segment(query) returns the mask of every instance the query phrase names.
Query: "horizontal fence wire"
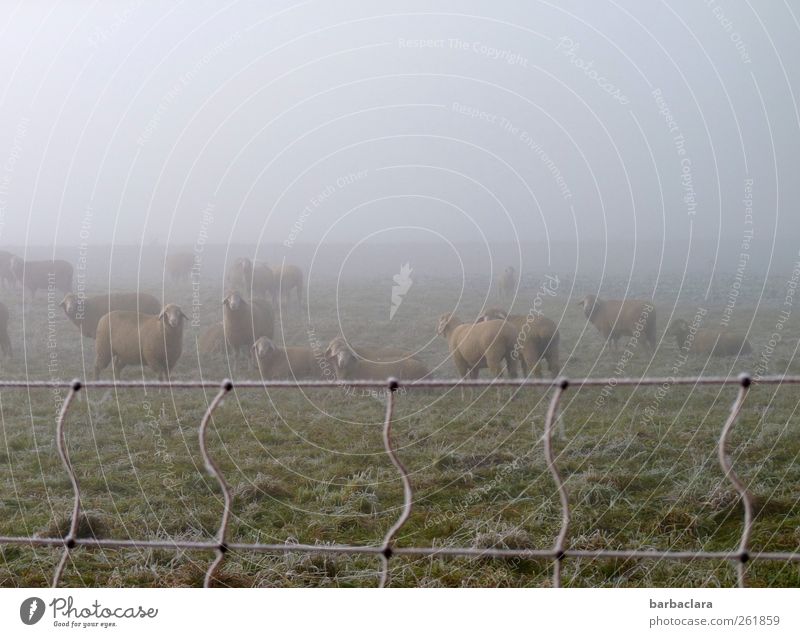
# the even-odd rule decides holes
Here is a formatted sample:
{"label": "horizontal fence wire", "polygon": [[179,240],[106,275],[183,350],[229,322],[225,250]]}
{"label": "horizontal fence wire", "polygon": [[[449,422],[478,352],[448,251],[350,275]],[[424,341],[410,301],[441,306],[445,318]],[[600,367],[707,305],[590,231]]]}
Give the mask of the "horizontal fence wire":
{"label": "horizontal fence wire", "polygon": [[[389,582],[391,558],[399,556],[469,557],[552,561],[552,587],[560,587],[562,583],[562,565],[565,559],[625,559],[689,561],[702,560],[733,562],[736,567],[738,587],[747,587],[746,564],[755,560],[800,563],[800,552],[752,552],[749,545],[753,522],[752,495],[734,470],[728,451],[729,437],[752,384],[779,385],[800,383],[800,376],[766,376],[753,378],[746,373],[736,377],[673,377],[555,379],[433,380],[405,382],[392,378],[382,381],[233,381],[226,379],[221,382],[203,381],[28,381],[0,380],[0,389],[64,388],[69,390],[63,402],[56,425],[56,441],[58,453],[68,475],[73,492],[73,511],[66,537],[0,536],[0,545],[20,545],[61,548],[62,554],[53,575],[52,587],[58,586],[72,550],[78,547],[90,549],[156,549],[182,551],[214,552],[214,557],[205,574],[204,586],[209,588],[229,551],[282,554],[304,553],[377,556],[380,560],[378,586],[385,587]],[[738,385],[738,392],[722,428],[717,447],[719,462],[725,476],[742,500],[744,512],[742,531],[737,549],[732,551],[578,550],[568,548],[568,537],[571,512],[568,492],[559,470],[552,446],[554,425],[559,419],[558,411],[563,394],[570,388],[605,386],[613,382],[615,386],[696,385]],[[228,543],[227,531],[232,513],[232,495],[226,480],[207,448],[207,430],[216,409],[232,390],[256,389],[338,388],[342,386],[386,389],[387,394],[383,434],[384,447],[403,484],[404,500],[400,515],[387,532],[380,546],[334,544],[268,543]],[[562,521],[552,549],[498,549],[494,548],[395,546],[395,538],[411,515],[414,491],[408,471],[397,455],[392,442],[392,428],[397,390],[402,389],[455,387],[550,387],[554,390],[546,413],[543,441],[545,459],[559,496]],[[66,447],[66,423],[69,409],[79,392],[86,388],[145,389],[217,389],[217,393],[207,407],[198,427],[198,439],[206,470],[219,484],[224,504],[217,533],[213,541],[156,540],[77,538],[81,506],[81,490]]]}

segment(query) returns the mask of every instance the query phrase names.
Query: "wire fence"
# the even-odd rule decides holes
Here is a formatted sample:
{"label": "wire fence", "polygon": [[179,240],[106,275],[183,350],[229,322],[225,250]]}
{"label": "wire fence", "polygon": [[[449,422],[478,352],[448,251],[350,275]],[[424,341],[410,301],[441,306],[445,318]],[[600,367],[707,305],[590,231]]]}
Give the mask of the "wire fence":
{"label": "wire fence", "polygon": [[[228,484],[207,448],[207,430],[214,412],[232,390],[259,389],[336,388],[342,383],[325,381],[194,381],[161,382],[153,381],[96,381],[90,382],[0,381],[0,389],[59,388],[69,390],[60,409],[56,431],[57,450],[70,480],[74,498],[69,530],[63,538],[20,536],[0,536],[0,545],[21,545],[62,548],[63,552],[52,577],[52,587],[58,586],[72,550],[78,547],[93,549],[147,548],[181,551],[213,552],[215,556],[205,573],[204,586],[209,588],[228,551],[263,553],[307,553],[375,556],[380,559],[379,587],[389,584],[391,559],[397,556],[478,557],[552,561],[552,587],[562,586],[562,565],[567,558],[670,560],[684,561],[715,560],[735,563],[739,588],[747,585],[746,563],[755,560],[800,563],[800,552],[753,552],[749,544],[754,519],[752,495],[734,470],[728,451],[729,437],[752,383],[769,385],[800,384],[800,376],[768,376],[756,378],[743,374],[738,377],[613,378],[616,386],[685,385],[738,385],[738,391],[721,431],[717,448],[719,462],[725,476],[742,500],[744,512],[741,537],[737,548],[728,552],[649,550],[575,550],[568,547],[571,513],[568,491],[560,473],[552,445],[554,429],[562,397],[569,388],[605,386],[612,380],[607,378],[559,379],[434,380],[405,383],[393,378],[382,381],[347,381],[347,386],[387,390],[383,434],[384,449],[400,476],[405,498],[400,515],[385,535],[381,546],[335,544],[331,545],[244,543],[229,542],[227,537],[233,498]],[[550,549],[504,549],[461,547],[395,546],[395,538],[412,513],[414,491],[407,469],[397,455],[392,440],[392,425],[398,389],[430,389],[455,387],[537,387],[554,389],[546,414],[543,442],[545,459],[559,495],[562,525]],[[65,435],[68,412],[73,401],[83,388],[146,389],[218,389],[200,421],[198,431],[199,445],[207,471],[218,482],[224,505],[217,533],[209,541],[106,539],[77,537],[81,510],[81,488],[70,461]]]}

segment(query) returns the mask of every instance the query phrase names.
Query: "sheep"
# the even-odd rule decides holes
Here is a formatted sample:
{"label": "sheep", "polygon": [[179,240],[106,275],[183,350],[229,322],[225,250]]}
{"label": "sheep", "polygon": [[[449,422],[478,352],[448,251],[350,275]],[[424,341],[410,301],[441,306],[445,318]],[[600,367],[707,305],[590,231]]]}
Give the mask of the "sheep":
{"label": "sheep", "polygon": [[276,285],[275,282],[275,275],[268,265],[259,262],[253,263],[249,258],[245,257],[237,260],[234,264],[234,273],[241,281],[252,298],[260,298],[265,299],[270,298],[275,302]]}
{"label": "sheep", "polygon": [[610,339],[615,350],[617,346],[617,340],[622,336],[635,336],[644,335],[648,347],[653,351],[656,346],[656,311],[654,305],[648,301],[634,300],[601,300],[593,295],[588,295],[577,304],[582,306],[586,317],[598,330],[607,341]]}
{"label": "sheep", "polygon": [[9,312],[7,306],[0,301],[0,349],[5,357],[9,358],[9,359],[13,357],[13,351],[10,339],[8,333]]}
{"label": "sheep", "polygon": [[726,330],[718,330],[705,328],[694,330],[692,339],[687,338],[692,330],[685,319],[676,319],[671,324],[666,332],[666,336],[674,336],[678,347],[682,348],[686,347],[693,353],[700,353],[712,356],[727,356],[746,355],[752,353],[752,347],[747,337],[743,334]]}
{"label": "sheep", "polygon": [[167,256],[165,260],[165,270],[170,280],[174,283],[188,281],[190,277],[195,264],[195,256],[190,253],[175,253]]}
{"label": "sheep", "polygon": [[424,378],[430,374],[430,370],[420,360],[413,358],[403,358],[389,361],[371,360],[360,357],[351,347],[338,348],[336,355],[330,358],[339,380],[383,380],[392,377],[405,380],[416,380]]}
{"label": "sheep", "polygon": [[119,310],[132,311],[150,315],[158,315],[161,311],[161,303],[152,295],[145,293],[115,293],[87,298],[82,298],[72,293],[68,293],[60,304],[68,318],[80,331],[83,337],[95,338],[98,324],[102,316],[112,311]]}
{"label": "sheep", "polygon": [[542,377],[540,361],[543,357],[546,361],[550,372],[555,378],[560,372],[561,368],[559,360],[559,344],[560,336],[556,323],[550,319],[540,314],[523,316],[519,315],[507,315],[503,310],[493,308],[486,310],[475,322],[497,319],[505,320],[513,326],[517,332],[515,348],[515,357],[520,359],[523,373],[526,377],[530,372],[535,376]]}
{"label": "sheep", "polygon": [[257,339],[263,336],[273,338],[274,322],[272,310],[269,305],[254,301],[247,303],[238,291],[231,291],[223,300],[223,322],[225,338],[228,345],[237,357],[241,354],[247,354]]}
{"label": "sheep", "polygon": [[197,349],[199,354],[204,355],[222,354],[225,350],[225,339],[224,326],[221,321],[210,326],[199,335],[197,342]]}
{"label": "sheep", "polygon": [[513,298],[517,283],[517,275],[514,267],[508,266],[498,278],[498,293],[501,300],[508,300]]}
{"label": "sheep", "polygon": [[174,304],[167,304],[157,316],[122,310],[113,311],[103,316],[98,325],[95,346],[95,356],[94,379],[98,380],[101,372],[113,361],[113,371],[118,376],[126,365],[146,366],[157,373],[160,381],[169,380],[169,376],[182,354],[182,345],[184,321],[188,319],[179,306]]}
{"label": "sheep", "polygon": [[322,368],[318,363],[312,349],[307,347],[296,347],[278,348],[272,340],[266,337],[261,337],[254,344],[251,349],[258,370],[263,379],[286,379],[307,378],[320,379],[323,375]]}
{"label": "sheep", "polygon": [[390,362],[406,358],[413,358],[413,354],[406,350],[398,348],[388,347],[381,348],[360,346],[356,347],[351,346],[343,336],[336,336],[329,344],[325,351],[324,356],[327,359],[332,359],[337,357],[340,352],[349,350],[354,352],[359,357],[366,360],[382,362]]}
{"label": "sheep", "polygon": [[516,361],[513,354],[518,332],[504,320],[494,319],[471,324],[462,324],[453,314],[445,313],[438,320],[437,333],[447,340],[457,370],[462,379],[470,378],[476,379],[481,368],[488,367],[494,377],[501,377],[503,372],[503,361],[505,360],[508,376],[512,378],[516,376]]}
{"label": "sheep", "polygon": [[36,291],[40,289],[56,289],[65,294],[72,291],[73,275],[73,266],[65,260],[39,261],[25,261],[21,258],[14,256],[10,262],[10,268],[16,280],[35,297]]}
{"label": "sheep", "polygon": [[298,267],[293,265],[285,264],[284,265],[273,268],[273,272],[275,281],[275,295],[280,295],[282,302],[287,302],[290,297],[290,292],[295,289],[299,306],[302,310],[303,304],[304,278],[302,270]]}
{"label": "sheep", "polygon": [[15,256],[11,253],[6,251],[0,251],[0,282],[4,288],[14,288],[16,283],[16,278],[13,273],[11,267],[12,260]]}

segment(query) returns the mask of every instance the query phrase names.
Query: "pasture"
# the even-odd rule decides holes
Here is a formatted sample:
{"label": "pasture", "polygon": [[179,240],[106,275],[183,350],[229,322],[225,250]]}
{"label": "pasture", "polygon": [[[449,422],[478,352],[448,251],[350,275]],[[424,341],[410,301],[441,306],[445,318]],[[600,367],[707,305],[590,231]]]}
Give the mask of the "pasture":
{"label": "pasture", "polygon": [[[588,549],[734,550],[741,534],[742,506],[718,465],[715,446],[737,387],[671,388],[661,397],[654,387],[568,390],[562,406],[566,437],[554,442],[573,511],[567,546]],[[209,446],[235,495],[229,541],[378,544],[399,514],[403,486],[382,446],[383,397],[338,389],[234,391],[214,415]],[[545,463],[541,439],[549,391],[489,388],[463,400],[458,389],[399,392],[394,430],[395,443],[415,485],[414,511],[396,539],[398,546],[551,548],[560,525],[559,499]],[[207,540],[216,532],[223,505],[216,481],[206,474],[198,447],[197,426],[214,392],[119,390],[88,390],[67,419],[67,444],[83,493],[81,535],[114,538]],[[440,379],[456,375],[445,341],[435,333],[437,315],[453,309],[466,321],[479,313],[485,301],[468,290],[489,290],[489,280],[463,281],[419,275],[393,319],[389,319],[391,279],[369,277],[337,286],[336,280],[311,282],[306,313],[291,304],[276,315],[275,342],[301,346],[316,338],[323,345],[342,331],[353,343],[389,343],[415,350]],[[55,449],[55,416],[65,393],[47,389],[0,391],[0,535],[57,535],[66,532],[73,493]],[[796,551],[800,545],[800,430],[797,389],[755,385],[730,438],[734,466],[755,496],[757,514],[750,547],[762,551]],[[2,362],[3,378],[47,380],[91,377],[94,341],[81,338],[57,306],[50,320],[45,294],[21,307],[19,290],[2,292],[10,311],[15,360]],[[652,357],[641,345],[628,360],[608,349],[575,302],[597,283],[563,276],[556,294],[539,295],[542,311],[559,323],[565,377],[670,375],[679,353],[674,340],[662,339]],[[153,550],[74,550],[61,582],[67,586],[200,586],[212,554]],[[274,556],[230,552],[218,574],[216,586],[375,586],[378,562],[375,558],[292,554]],[[393,586],[549,586],[550,564],[545,561],[429,557],[391,560]],[[735,567],[721,563],[582,559],[564,563],[565,586],[734,586]],[[679,367],[679,375],[726,375],[755,369],[784,306],[785,277],[774,277],[756,299],[741,295],[730,325],[750,331],[753,354],[741,359],[692,357]],[[186,325],[183,356],[173,374],[174,379],[256,378],[250,362],[233,363],[224,357],[200,360],[194,343],[202,328],[221,319],[221,284],[200,287],[200,327]],[[0,548],[0,586],[47,586],[61,550],[8,546]],[[786,320],[766,371],[773,374],[800,374],[797,356],[800,322],[794,314]],[[797,565],[750,563],[748,573],[751,586],[798,586],[800,578]],[[692,319],[703,293],[686,287],[678,297],[655,298],[661,339],[670,313]],[[192,289],[188,283],[167,282],[163,297],[192,311]],[[513,308],[525,315],[543,281],[527,275]],[[704,306],[710,327],[724,314],[724,295],[716,292]],[[603,296],[625,293],[628,281],[604,281]],[[631,296],[648,289],[644,280],[633,282]],[[127,368],[124,379],[141,378],[140,370]],[[92,281],[91,292],[107,291],[100,281]],[[160,296],[160,284],[142,289]],[[499,305],[492,290],[486,306]]]}

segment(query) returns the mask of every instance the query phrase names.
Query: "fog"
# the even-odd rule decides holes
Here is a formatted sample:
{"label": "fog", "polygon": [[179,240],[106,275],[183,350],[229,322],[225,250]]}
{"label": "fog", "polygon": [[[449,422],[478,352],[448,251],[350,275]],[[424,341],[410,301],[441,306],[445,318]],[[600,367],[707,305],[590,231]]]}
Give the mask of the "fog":
{"label": "fog", "polygon": [[800,69],[799,14],[790,3],[684,2],[450,2],[417,2],[141,2],[26,2],[4,7],[0,22],[3,86],[0,92],[0,246],[29,254],[57,252],[77,260],[80,247],[129,246],[124,262],[147,262],[147,250],[211,245],[221,263],[234,253],[254,252],[270,261],[322,259],[324,273],[334,275],[347,258],[396,270],[400,261],[420,261],[417,267],[456,272],[468,266],[582,272],[697,271],[708,277],[735,269],[744,251],[752,272],[783,271],[797,260],[800,124],[795,95]]}

